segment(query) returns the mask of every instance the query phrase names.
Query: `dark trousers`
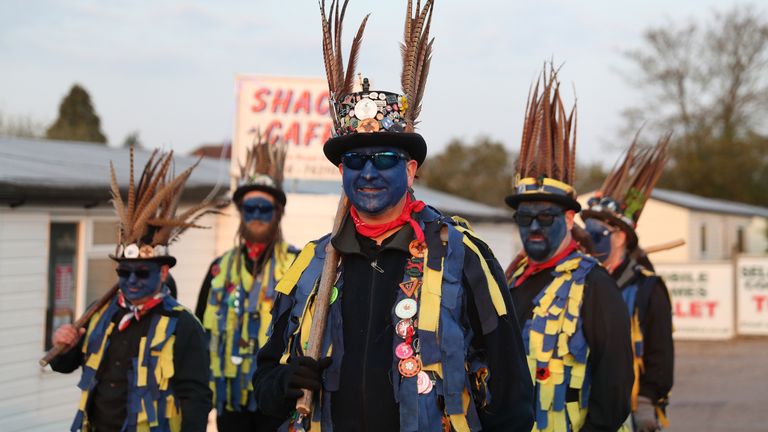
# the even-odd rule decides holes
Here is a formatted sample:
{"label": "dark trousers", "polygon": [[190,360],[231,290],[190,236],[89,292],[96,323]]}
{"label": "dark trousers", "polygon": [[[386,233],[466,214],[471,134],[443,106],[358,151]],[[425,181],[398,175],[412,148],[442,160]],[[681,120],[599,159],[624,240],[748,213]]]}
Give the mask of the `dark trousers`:
{"label": "dark trousers", "polygon": [[217,426],[219,432],[275,432],[279,426],[283,423],[283,419],[278,419],[265,415],[260,412],[252,412],[245,410],[238,412],[225,410],[217,416]]}

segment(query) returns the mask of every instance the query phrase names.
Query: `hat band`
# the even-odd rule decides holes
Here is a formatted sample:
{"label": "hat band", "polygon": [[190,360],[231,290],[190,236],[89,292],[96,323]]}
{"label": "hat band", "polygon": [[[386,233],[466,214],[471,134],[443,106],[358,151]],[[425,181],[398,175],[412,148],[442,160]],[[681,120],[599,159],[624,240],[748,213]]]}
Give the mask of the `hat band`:
{"label": "hat band", "polygon": [[575,195],[575,191],[573,187],[565,183],[555,179],[545,177],[540,179],[529,177],[528,177],[517,180],[515,188],[517,194],[534,194],[547,193],[572,197]]}
{"label": "hat band", "polygon": [[126,245],[118,245],[115,257],[119,259],[141,259],[165,257],[169,256],[168,250],[168,246],[164,245],[160,245],[152,246],[147,244],[140,246],[134,243]]}

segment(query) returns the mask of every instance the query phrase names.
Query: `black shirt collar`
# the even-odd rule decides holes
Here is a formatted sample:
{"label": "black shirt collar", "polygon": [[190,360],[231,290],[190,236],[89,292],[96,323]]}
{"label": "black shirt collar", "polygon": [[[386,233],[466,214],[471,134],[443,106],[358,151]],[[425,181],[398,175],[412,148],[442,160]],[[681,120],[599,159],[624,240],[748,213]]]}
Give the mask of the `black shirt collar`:
{"label": "black shirt collar", "polygon": [[391,249],[400,250],[408,253],[410,243],[414,238],[414,231],[410,224],[406,224],[400,229],[382,241],[381,245],[377,245],[375,241],[360,234],[355,229],[354,222],[348,213],[344,219],[337,235],[330,240],[333,245],[341,254],[359,254],[371,257],[377,255],[381,250]]}

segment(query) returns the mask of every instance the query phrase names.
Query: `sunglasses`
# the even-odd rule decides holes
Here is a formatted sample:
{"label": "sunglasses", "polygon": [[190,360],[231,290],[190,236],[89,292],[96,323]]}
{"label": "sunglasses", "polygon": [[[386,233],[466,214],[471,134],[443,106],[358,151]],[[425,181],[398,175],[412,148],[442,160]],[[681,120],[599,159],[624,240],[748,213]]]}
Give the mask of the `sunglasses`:
{"label": "sunglasses", "polygon": [[514,220],[519,226],[526,227],[530,226],[533,222],[534,219],[538,221],[539,225],[543,227],[547,227],[552,225],[557,217],[564,215],[562,212],[544,212],[536,214],[532,214],[516,212],[514,216]]}
{"label": "sunglasses", "polygon": [[146,279],[150,274],[150,270],[145,268],[133,269],[123,268],[117,267],[116,272],[120,278],[129,278],[132,273],[135,274],[138,279]]}
{"label": "sunglasses", "polygon": [[392,168],[398,164],[400,160],[408,160],[408,157],[402,154],[392,151],[382,151],[369,154],[350,152],[344,154],[341,159],[343,166],[353,170],[359,170],[363,169],[369,159],[375,168],[380,170],[384,170]]}
{"label": "sunglasses", "polygon": [[268,213],[274,210],[274,206],[270,204],[250,204],[244,203],[242,207],[244,211],[250,213],[258,211],[260,213]]}

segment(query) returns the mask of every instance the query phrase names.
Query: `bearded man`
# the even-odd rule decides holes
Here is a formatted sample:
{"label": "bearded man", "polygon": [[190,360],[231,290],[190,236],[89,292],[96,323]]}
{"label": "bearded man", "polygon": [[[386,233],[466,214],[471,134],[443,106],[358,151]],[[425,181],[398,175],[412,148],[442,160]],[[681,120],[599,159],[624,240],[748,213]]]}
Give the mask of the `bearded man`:
{"label": "bearded man", "polygon": [[214,406],[217,411],[217,423],[219,432],[273,430],[272,420],[258,412],[252,382],[256,367],[255,355],[264,343],[271,319],[271,311],[277,283],[299,252],[282,239],[280,223],[287,200],[282,188],[283,170],[286,152],[286,145],[258,135],[253,146],[248,150],[245,164],[241,166],[241,175],[232,200],[240,215],[238,245],[213,261],[206,275],[199,296],[196,312],[210,336],[211,386],[214,392]]}

